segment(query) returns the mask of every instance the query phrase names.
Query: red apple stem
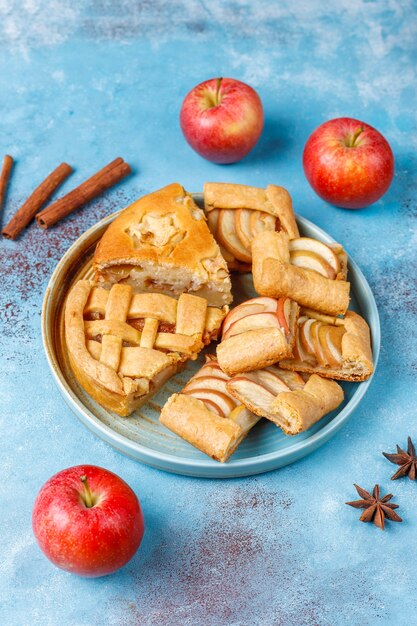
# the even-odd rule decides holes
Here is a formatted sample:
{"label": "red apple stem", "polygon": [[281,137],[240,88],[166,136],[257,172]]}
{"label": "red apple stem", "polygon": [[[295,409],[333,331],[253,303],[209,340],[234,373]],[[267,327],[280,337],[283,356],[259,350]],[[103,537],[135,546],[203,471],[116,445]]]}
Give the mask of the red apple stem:
{"label": "red apple stem", "polygon": [[360,135],[364,130],[364,128],[363,127],[359,127],[355,132],[352,137],[351,141],[349,145],[351,147],[355,147],[356,143],[356,141]]}
{"label": "red apple stem", "polygon": [[220,89],[223,78],[221,77],[217,79],[216,88],[215,100],[215,104],[216,106],[220,103],[219,96]]}
{"label": "red apple stem", "polygon": [[80,477],[80,479],[83,484],[84,488],[84,494],[82,494],[82,498],[87,508],[90,508],[94,506],[94,499],[89,487],[87,477],[88,476],[84,475]]}

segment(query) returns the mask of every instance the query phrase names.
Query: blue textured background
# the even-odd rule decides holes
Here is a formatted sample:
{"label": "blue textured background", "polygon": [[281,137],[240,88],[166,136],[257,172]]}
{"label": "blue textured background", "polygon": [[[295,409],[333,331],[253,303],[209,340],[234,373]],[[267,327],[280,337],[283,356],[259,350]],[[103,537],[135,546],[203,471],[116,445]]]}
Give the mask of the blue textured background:
{"label": "blue textured background", "polygon": [[[16,158],[3,224],[32,190],[59,162],[66,160],[77,168],[63,189],[69,189],[119,154],[134,166],[136,175],[46,233],[32,225],[18,241],[0,243],[1,404],[0,473],[0,624],[7,626],[179,625],[184,626],[262,625],[305,626],[389,624],[417,624],[415,564],[417,556],[417,485],[406,479],[392,483],[388,479],[396,469],[381,456],[412,434],[417,441],[415,376],[417,367],[416,348],[416,67],[417,12],[414,0],[307,2],[168,0],[83,0],[0,0],[0,151]],[[356,259],[374,290],[381,316],[383,339],[380,366],[362,406],[332,442],[299,463],[260,477],[222,482],[182,478],[153,470],[116,453],[86,430],[63,403],[44,359],[40,330],[40,308],[45,287],[56,262],[78,235],[102,217],[146,192],[178,179],[190,191],[200,191],[205,180],[233,181],[262,186],[272,181],[290,189],[296,210],[332,234]],[[147,526],[144,544],[132,562],[116,575],[98,580],[83,580],[54,568],[40,553],[30,530],[31,509],[38,489],[55,471],[82,462],[103,465],[124,477],[142,500]],[[388,194],[371,208],[356,213],[333,208],[316,198],[303,176],[300,153],[309,134],[321,121],[340,115],[359,117],[383,131],[396,155],[396,178]],[[266,128],[260,143],[246,160],[233,166],[214,166],[193,153],[182,138],[177,119],[183,95],[198,82],[219,74],[245,80],[257,89],[265,105]],[[404,524],[389,524],[385,532],[358,522],[359,513],[343,503],[355,497],[353,481],[369,489],[378,481],[384,491],[393,491]]]}

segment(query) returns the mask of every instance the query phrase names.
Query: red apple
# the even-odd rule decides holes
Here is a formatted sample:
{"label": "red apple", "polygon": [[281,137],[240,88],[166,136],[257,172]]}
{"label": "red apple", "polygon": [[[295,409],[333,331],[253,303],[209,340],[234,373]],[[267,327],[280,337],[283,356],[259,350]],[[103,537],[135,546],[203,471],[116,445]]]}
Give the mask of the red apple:
{"label": "red apple", "polygon": [[57,566],[67,571],[86,577],[96,577],[113,573],[124,565],[133,557],[141,542],[144,532],[144,519],[138,498],[129,486],[119,477],[106,469],[89,465],[80,465],[61,471],[48,480],[39,492],[35,501],[32,517],[33,531],[40,547],[49,560]]}
{"label": "red apple", "polygon": [[316,193],[327,202],[343,208],[355,209],[367,206],[377,201],[389,189],[394,173],[394,158],[390,146],[384,137],[372,126],[353,118],[338,118],[326,122],[317,128],[309,138],[305,146],[303,156],[303,165],[306,177]]}
{"label": "red apple", "polygon": [[183,102],[180,114],[180,125],[186,140],[197,153],[210,161],[223,164],[236,162],[243,158],[250,152],[257,142],[262,132],[264,120],[262,103],[255,90],[243,82],[229,78],[218,78],[205,81],[196,86],[188,93]]}

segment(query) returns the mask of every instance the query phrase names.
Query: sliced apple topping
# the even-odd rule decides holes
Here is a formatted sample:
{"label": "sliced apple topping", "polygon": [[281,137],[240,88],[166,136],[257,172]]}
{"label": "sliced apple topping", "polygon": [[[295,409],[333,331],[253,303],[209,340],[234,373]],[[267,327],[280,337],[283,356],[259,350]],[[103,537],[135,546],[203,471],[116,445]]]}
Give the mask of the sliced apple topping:
{"label": "sliced apple topping", "polygon": [[235,215],[235,220],[236,232],[242,243],[245,248],[249,251],[251,250],[252,231],[251,228],[251,215],[252,211],[245,209],[238,209],[234,211]]}
{"label": "sliced apple topping", "polygon": [[[210,388],[206,388],[202,386],[194,389],[184,389],[182,393],[192,396],[204,402],[204,403],[208,402],[211,410],[215,407],[216,412],[222,417],[228,416],[231,411],[236,406],[236,402],[226,393],[216,390]],[[204,381],[201,381],[203,386]]]}
{"label": "sliced apple topping", "polygon": [[192,377],[182,391],[185,395],[190,395],[200,400],[206,405],[208,409],[215,412],[221,417],[227,417],[230,413],[237,405],[237,401],[229,393],[226,387],[229,377],[221,370],[216,361],[209,359],[196,375]]}
{"label": "sliced apple topping", "polygon": [[276,398],[281,393],[304,388],[305,383],[302,377],[295,372],[284,371],[274,365],[265,369],[252,371],[232,378],[227,384],[227,389],[250,409],[258,415],[264,415],[268,416],[272,409],[272,405]]}
{"label": "sliced apple topping", "polygon": [[334,250],[322,242],[308,237],[295,238],[289,242],[290,260],[292,264],[305,269],[313,270],[330,279],[335,279],[341,270],[340,260]]}
{"label": "sliced apple topping", "polygon": [[277,304],[277,316],[281,326],[286,336],[288,336],[290,332],[290,325],[291,317],[292,303],[289,298],[283,297],[278,299]]}
{"label": "sliced apple topping", "polygon": [[269,413],[271,405],[275,398],[275,394],[268,390],[261,384],[252,379],[250,379],[246,376],[235,376],[228,384],[229,389],[242,401],[245,399],[245,405],[258,415],[264,415]]}
{"label": "sliced apple topping", "polygon": [[208,226],[220,245],[222,253],[226,261],[231,263],[237,260],[238,262],[250,265],[252,261],[251,248],[252,241],[255,235],[259,232],[267,230],[273,231],[279,229],[279,220],[274,216],[262,211],[248,209],[246,208],[240,208],[238,209],[215,209],[208,212],[207,216]]}
{"label": "sliced apple topping", "polygon": [[288,370],[283,370],[279,368],[271,366],[264,371],[274,372],[281,380],[284,383],[292,390],[303,389],[305,385],[305,381],[299,373]]}
{"label": "sliced apple topping", "polygon": [[251,211],[250,221],[252,236],[253,238],[258,233],[266,230],[273,231],[276,229],[276,217],[265,212],[261,211]]}
{"label": "sliced apple topping", "polygon": [[342,338],[345,331],[344,327],[326,324],[314,319],[310,318],[301,323],[297,334],[294,352],[294,358],[301,361],[311,362],[311,356],[316,360],[317,364],[323,367],[339,367],[342,363]]}
{"label": "sliced apple topping", "polygon": [[235,218],[234,211],[228,210],[224,210],[220,212],[217,228],[217,236],[220,244],[226,249],[234,255],[236,259],[245,263],[251,263],[251,253],[242,243],[236,232]]}
{"label": "sliced apple topping", "polygon": [[247,331],[262,328],[279,328],[287,337],[290,332],[291,317],[293,302],[287,298],[276,299],[267,297],[259,297],[247,301],[234,308],[226,317],[223,323],[222,332],[222,339],[224,340],[234,335],[240,334]]}
{"label": "sliced apple topping", "polygon": [[290,391],[290,387],[284,382],[280,376],[276,374],[276,369],[275,372],[272,368],[268,368],[270,369],[259,370],[249,373],[248,378],[257,382],[270,392],[275,395],[284,391]]}
{"label": "sliced apple topping", "polygon": [[339,326],[322,325],[319,331],[319,340],[321,345],[324,364],[331,367],[339,367],[342,363],[342,338],[345,331],[343,327]]}

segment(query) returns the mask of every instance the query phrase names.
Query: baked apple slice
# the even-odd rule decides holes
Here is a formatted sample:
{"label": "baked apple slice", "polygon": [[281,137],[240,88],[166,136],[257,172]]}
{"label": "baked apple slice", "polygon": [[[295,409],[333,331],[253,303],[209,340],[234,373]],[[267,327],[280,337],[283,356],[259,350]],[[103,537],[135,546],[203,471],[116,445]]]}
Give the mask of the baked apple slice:
{"label": "baked apple slice", "polygon": [[268,368],[269,372],[273,370],[275,377],[281,379],[282,388],[270,389],[270,379],[264,378],[265,370],[256,370],[249,373],[233,377],[227,384],[228,391],[240,402],[256,415],[265,417],[273,422],[287,434],[294,435],[307,429],[329,412],[337,407],[343,399],[343,391],[338,384],[315,375],[306,377],[306,381],[299,375],[287,377],[288,386],[283,380],[282,369],[275,367]]}
{"label": "baked apple slice", "polygon": [[245,375],[234,376],[227,385],[228,391],[247,406],[251,405],[251,411],[257,415],[262,416],[268,416],[271,404],[274,401],[275,397],[274,393],[269,390],[259,382]]}
{"label": "baked apple slice", "polygon": [[335,279],[341,270],[340,260],[336,253],[328,246],[322,242],[308,237],[303,237],[295,239],[289,241],[290,260],[292,264],[305,269],[311,269],[330,279]]}
{"label": "baked apple slice", "polygon": [[277,300],[273,298],[261,297],[249,300],[239,305],[229,312],[223,323],[222,332],[222,339],[224,340],[234,335],[259,328],[276,327],[282,329],[287,336],[290,331],[292,301],[287,298],[281,298]]}
{"label": "baked apple slice", "polygon": [[235,222],[236,232],[243,246],[250,252],[251,246],[252,235],[251,224],[251,215],[252,211],[245,209],[238,209],[234,211],[235,215]]}
{"label": "baked apple slice", "polygon": [[221,245],[231,253],[232,253],[237,260],[246,263],[251,263],[252,258],[250,252],[242,243],[237,235],[236,230],[234,211],[226,210],[220,212],[217,228],[217,237]]}
{"label": "baked apple slice", "polygon": [[340,326],[334,326],[322,324],[318,331],[318,335],[323,359],[324,363],[318,363],[331,367],[339,367],[342,362],[342,338],[344,334],[344,328]]}

